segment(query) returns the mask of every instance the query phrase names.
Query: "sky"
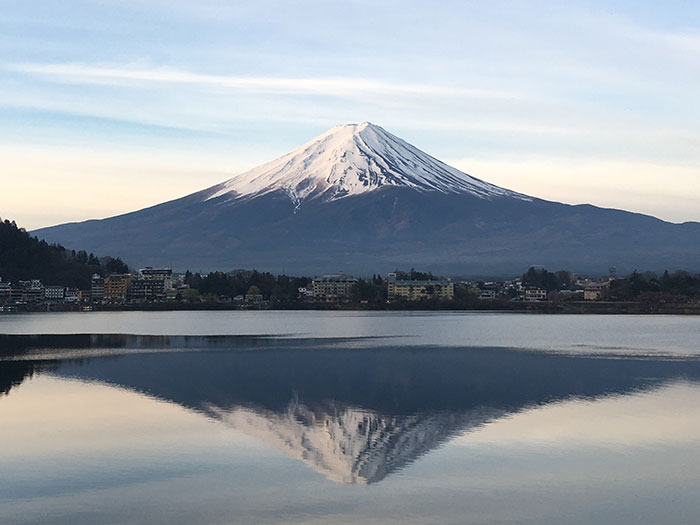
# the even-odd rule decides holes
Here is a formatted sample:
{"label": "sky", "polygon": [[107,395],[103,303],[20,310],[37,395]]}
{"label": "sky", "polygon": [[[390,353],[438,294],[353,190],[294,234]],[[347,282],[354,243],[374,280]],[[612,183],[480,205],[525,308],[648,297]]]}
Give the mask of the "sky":
{"label": "sky", "polygon": [[536,197],[570,203],[588,203],[651,214],[673,222],[700,221],[700,2],[398,1],[206,1],[151,0],[51,1],[0,1],[0,218],[10,218],[30,230],[64,222],[105,217],[146,207],[208,187],[286,153],[337,124],[370,121],[473,176]]}

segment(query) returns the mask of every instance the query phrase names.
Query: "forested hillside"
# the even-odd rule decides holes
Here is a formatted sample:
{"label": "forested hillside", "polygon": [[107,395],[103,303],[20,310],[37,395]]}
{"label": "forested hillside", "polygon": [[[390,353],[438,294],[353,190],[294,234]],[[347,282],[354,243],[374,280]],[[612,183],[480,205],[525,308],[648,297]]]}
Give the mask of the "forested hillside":
{"label": "forested hillside", "polygon": [[62,246],[48,243],[32,236],[23,229],[17,226],[14,221],[0,220],[0,276],[3,280],[12,282],[20,280],[39,279],[45,284],[62,284],[68,286],[83,288],[89,288],[91,275],[95,273],[103,275],[111,273],[128,271],[128,267],[120,258],[104,257],[99,258],[93,254],[82,251],[68,250]]}

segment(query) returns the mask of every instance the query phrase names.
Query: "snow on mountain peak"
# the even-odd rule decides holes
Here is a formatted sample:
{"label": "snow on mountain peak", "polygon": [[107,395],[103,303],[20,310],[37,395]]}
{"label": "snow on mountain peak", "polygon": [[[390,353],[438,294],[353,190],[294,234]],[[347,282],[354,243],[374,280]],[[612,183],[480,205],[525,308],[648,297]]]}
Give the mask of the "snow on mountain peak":
{"label": "snow on mountain peak", "polygon": [[425,192],[458,193],[475,195],[481,198],[508,196],[523,199],[530,199],[525,196],[488,183],[470,176],[441,162],[378,126],[368,122],[336,126],[298,148],[277,159],[239,175],[213,188],[207,199],[225,196],[236,199],[253,197],[280,190],[284,191],[298,208],[306,198],[321,197],[325,200],[335,200],[376,190],[386,186],[402,186]]}

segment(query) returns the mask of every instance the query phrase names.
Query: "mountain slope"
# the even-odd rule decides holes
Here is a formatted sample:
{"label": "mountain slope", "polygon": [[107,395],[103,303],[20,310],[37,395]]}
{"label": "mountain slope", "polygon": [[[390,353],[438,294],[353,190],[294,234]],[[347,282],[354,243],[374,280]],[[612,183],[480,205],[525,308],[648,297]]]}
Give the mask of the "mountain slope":
{"label": "mountain slope", "polygon": [[442,163],[377,126],[366,124],[337,127],[282,157],[203,191],[146,209],[108,219],[68,224],[37,230],[36,234],[48,240],[101,252],[117,252],[137,265],[161,265],[202,270],[254,267],[267,270],[314,274],[341,269],[356,273],[386,272],[396,267],[419,266],[446,273],[490,275],[519,273],[534,263],[581,272],[604,271],[614,264],[619,270],[680,268],[697,269],[700,265],[700,223],[672,224],[648,216],[586,205],[573,206],[536,199],[481,181]]}
{"label": "mountain slope", "polygon": [[433,158],[378,126],[366,122],[358,125],[337,126],[293,151],[273,161],[235,177],[215,187],[208,198],[225,197],[229,199],[241,199],[254,197],[277,191],[285,192],[296,206],[300,206],[305,199],[322,197],[326,201],[367,193],[383,187],[406,187],[422,192],[458,193],[483,197],[508,196],[530,200],[525,196],[501,188],[472,177]]}

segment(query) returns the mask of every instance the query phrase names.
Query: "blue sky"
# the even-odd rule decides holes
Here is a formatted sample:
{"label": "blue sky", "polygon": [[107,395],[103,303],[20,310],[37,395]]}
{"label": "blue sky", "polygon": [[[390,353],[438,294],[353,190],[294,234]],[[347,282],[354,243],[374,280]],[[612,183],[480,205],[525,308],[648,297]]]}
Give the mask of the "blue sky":
{"label": "blue sky", "polygon": [[653,214],[672,221],[700,220],[700,5],[696,2],[311,2],[206,2],[151,1],[37,2],[0,0],[0,175],[4,189],[0,194],[0,216],[13,218],[29,228],[125,212],[174,198],[216,183],[280,155],[339,123],[372,121],[439,158],[475,176],[532,195],[571,203],[586,202]]}

